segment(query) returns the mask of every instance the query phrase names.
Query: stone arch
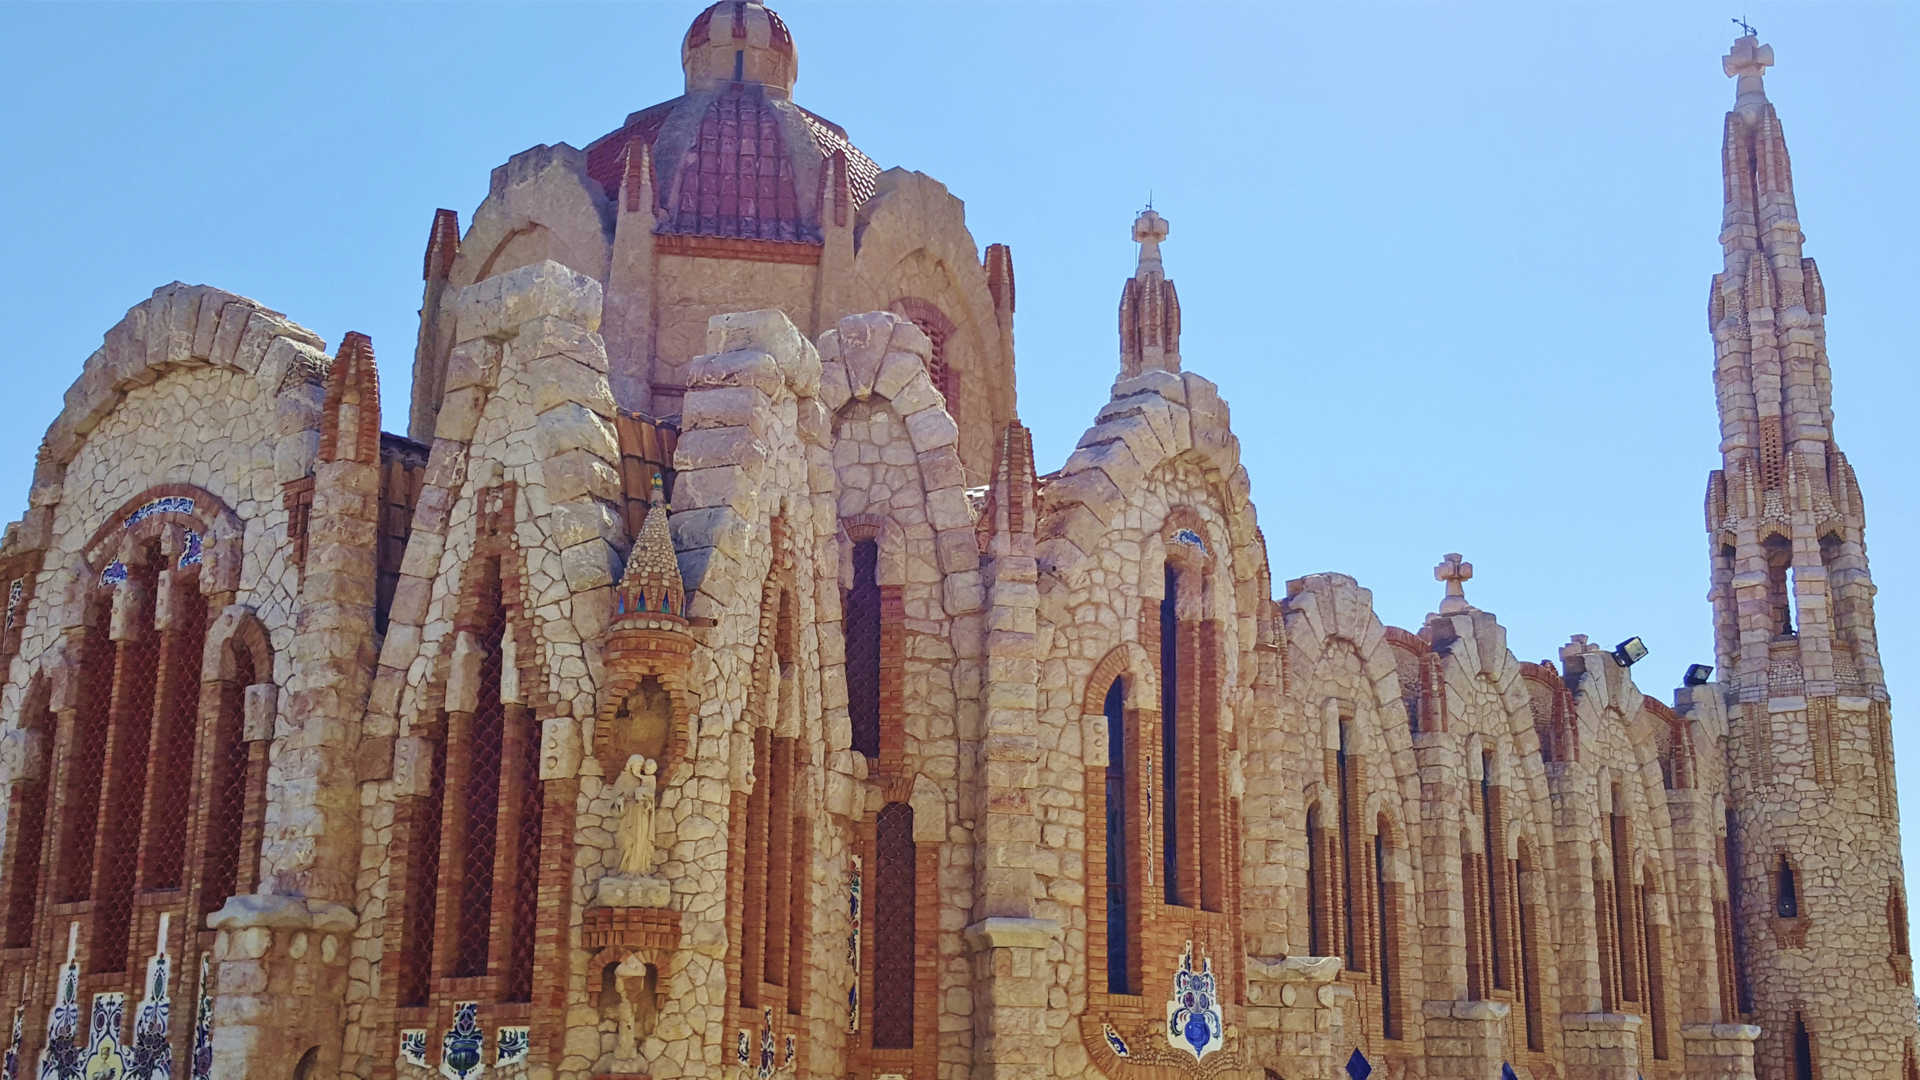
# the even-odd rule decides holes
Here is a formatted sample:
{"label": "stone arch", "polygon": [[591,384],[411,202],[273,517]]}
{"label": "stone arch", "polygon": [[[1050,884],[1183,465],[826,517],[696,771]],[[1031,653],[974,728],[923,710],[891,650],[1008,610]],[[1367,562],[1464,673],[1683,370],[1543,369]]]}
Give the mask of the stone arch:
{"label": "stone arch", "polygon": [[233,604],[214,617],[207,630],[202,671],[202,681],[229,681],[237,675],[239,658],[243,655],[250,661],[257,681],[278,683],[274,673],[275,656],[265,626],[251,605]]}
{"label": "stone arch", "polygon": [[59,491],[69,464],[88,435],[131,389],[154,382],[175,368],[197,365],[221,366],[269,384],[277,392],[290,369],[324,372],[330,365],[319,336],[254,301],[213,288],[174,282],[157,289],[149,299],[134,306],[105,336],[103,346],[86,359],[83,370],[64,396],[64,407],[48,429],[37,458],[33,484],[35,491]]}

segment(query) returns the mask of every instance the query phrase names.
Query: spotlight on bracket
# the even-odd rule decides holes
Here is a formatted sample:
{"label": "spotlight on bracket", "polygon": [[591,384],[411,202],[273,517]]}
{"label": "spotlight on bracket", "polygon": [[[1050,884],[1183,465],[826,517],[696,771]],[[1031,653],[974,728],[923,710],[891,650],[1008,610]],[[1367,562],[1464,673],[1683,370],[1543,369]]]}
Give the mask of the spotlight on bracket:
{"label": "spotlight on bracket", "polygon": [[1628,667],[1642,659],[1648,654],[1648,649],[1640,637],[1635,636],[1622,641],[1612,652],[1613,658],[1617,665],[1624,668]]}
{"label": "spotlight on bracket", "polygon": [[1684,685],[1690,687],[1704,685],[1709,681],[1714,670],[1714,666],[1696,663],[1689,665],[1683,677]]}

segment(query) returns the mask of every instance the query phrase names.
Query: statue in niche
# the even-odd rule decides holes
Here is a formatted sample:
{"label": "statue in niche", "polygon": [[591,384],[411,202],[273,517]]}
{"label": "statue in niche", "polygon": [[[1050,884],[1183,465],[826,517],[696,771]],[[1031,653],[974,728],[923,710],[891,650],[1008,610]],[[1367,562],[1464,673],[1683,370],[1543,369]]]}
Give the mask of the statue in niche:
{"label": "statue in niche", "polygon": [[615,802],[619,821],[617,839],[619,859],[616,872],[623,877],[642,877],[652,873],[655,855],[654,824],[658,792],[657,761],[637,752],[630,756],[622,773],[615,783]]}

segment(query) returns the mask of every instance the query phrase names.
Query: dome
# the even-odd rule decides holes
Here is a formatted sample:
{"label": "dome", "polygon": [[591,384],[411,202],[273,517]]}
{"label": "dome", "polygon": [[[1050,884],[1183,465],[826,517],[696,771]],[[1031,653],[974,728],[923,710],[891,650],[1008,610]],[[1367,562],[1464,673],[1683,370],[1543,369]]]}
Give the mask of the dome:
{"label": "dome", "polygon": [[720,0],[694,18],[681,47],[687,90],[682,96],[629,115],[623,126],[587,146],[587,171],[611,198],[618,198],[631,154],[643,147],[651,157],[657,234],[817,244],[823,241],[822,205],[828,206],[844,171],[845,207],[854,211],[872,196],[880,167],[852,144],[843,128],[794,104],[789,97],[798,65],[791,36],[780,16],[754,0]]}
{"label": "dome", "polygon": [[754,0],[719,0],[695,17],[681,45],[686,93],[714,89],[729,82],[751,82],[789,96],[797,74],[797,58],[791,35],[782,19],[775,12]]}

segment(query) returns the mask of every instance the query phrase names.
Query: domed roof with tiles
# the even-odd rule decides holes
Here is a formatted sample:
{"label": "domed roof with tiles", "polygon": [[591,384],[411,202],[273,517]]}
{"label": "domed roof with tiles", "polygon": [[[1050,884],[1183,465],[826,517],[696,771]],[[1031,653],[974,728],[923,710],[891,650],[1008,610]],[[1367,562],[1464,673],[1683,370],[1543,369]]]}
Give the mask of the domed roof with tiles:
{"label": "domed roof with tiles", "polygon": [[630,115],[621,127],[588,145],[588,173],[613,197],[618,196],[629,155],[644,149],[651,157],[657,233],[813,244],[822,242],[822,206],[831,204],[834,156],[844,154],[848,204],[855,209],[872,196],[880,167],[850,142],[843,128],[792,103],[791,92],[797,72],[797,53],[790,31],[775,12],[754,0],[721,0],[700,13],[687,31],[681,48],[685,94]]}

